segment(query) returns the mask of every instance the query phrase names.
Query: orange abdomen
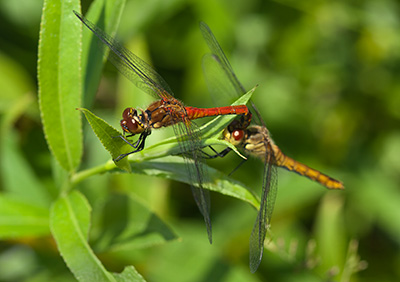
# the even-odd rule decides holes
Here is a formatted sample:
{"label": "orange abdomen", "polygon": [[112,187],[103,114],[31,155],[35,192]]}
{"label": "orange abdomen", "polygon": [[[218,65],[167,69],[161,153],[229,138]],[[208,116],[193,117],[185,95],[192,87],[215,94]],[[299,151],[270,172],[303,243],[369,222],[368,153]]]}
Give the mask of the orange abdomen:
{"label": "orange abdomen", "polygon": [[339,181],[332,178],[324,174],[319,171],[309,167],[283,154],[281,150],[275,145],[273,149],[275,154],[276,161],[276,165],[287,169],[295,172],[321,184],[329,189],[344,189],[343,184]]}

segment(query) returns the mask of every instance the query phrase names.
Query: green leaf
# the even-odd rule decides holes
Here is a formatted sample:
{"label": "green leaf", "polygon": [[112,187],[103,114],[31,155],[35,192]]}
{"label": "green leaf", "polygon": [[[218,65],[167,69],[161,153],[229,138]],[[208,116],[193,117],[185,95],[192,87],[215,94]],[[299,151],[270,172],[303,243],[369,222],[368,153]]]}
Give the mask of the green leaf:
{"label": "green leaf", "polygon": [[[139,162],[135,162],[135,160],[131,158],[131,164],[132,172],[142,174],[164,178],[171,179],[189,184],[191,184],[191,180],[189,176],[186,172],[185,163],[182,157],[174,156],[169,156],[162,158],[154,159],[147,161],[142,160]],[[241,183],[227,176],[223,173],[206,165],[204,167],[207,171],[208,179],[204,179],[203,187],[207,189],[248,202],[256,208],[259,208],[259,202],[253,192]]]}
{"label": "green leaf", "polygon": [[93,251],[87,242],[90,222],[90,214],[91,208],[85,197],[80,193],[75,191],[67,195],[60,197],[54,204],[51,210],[50,219],[50,223],[51,231],[56,241],[59,250],[64,260],[75,277],[81,281],[116,281],[112,275],[108,272],[95,255]]}
{"label": "green leaf", "polygon": [[[91,126],[96,135],[99,139],[103,145],[110,153],[113,159],[116,158],[122,154],[130,152],[133,148],[119,137],[122,134],[102,119],[98,117],[85,108],[81,108],[77,110],[79,110],[83,113]],[[120,168],[124,170],[130,172],[130,167],[128,162],[128,158],[124,158],[114,163]]]}
{"label": "green leaf", "polygon": [[101,234],[95,245],[96,251],[103,252],[114,252],[123,251],[153,246],[177,239],[176,234],[155,214],[133,197],[122,194],[114,194],[105,204],[101,214],[102,229]]}
{"label": "green leaf", "polygon": [[82,91],[80,65],[80,47],[81,27],[72,11],[79,9],[79,0],[63,1],[52,1],[46,0],[44,3],[40,32],[38,63],[39,102],[46,140],[52,153],[64,169],[68,171],[72,171],[79,165],[82,152],[82,144],[81,121],[80,115],[74,109],[80,106],[81,95]]}
{"label": "green leaf", "polygon": [[0,239],[12,239],[46,235],[50,233],[49,226],[49,213],[47,208],[43,208],[33,205],[26,201],[21,200],[5,195],[0,195]]}
{"label": "green leaf", "polygon": [[[84,76],[84,85],[83,89],[85,94],[84,103],[85,107],[91,105],[97,91],[101,76],[104,63],[106,59],[108,48],[105,48],[103,53],[103,49],[98,47],[99,43],[96,36],[91,31],[86,28],[83,29],[82,52],[82,72]],[[125,6],[125,0],[108,0],[106,1],[103,0],[99,1],[94,1],[90,7],[87,14],[85,17],[109,34],[115,34],[123,10]],[[78,18],[74,19],[79,22]]]}

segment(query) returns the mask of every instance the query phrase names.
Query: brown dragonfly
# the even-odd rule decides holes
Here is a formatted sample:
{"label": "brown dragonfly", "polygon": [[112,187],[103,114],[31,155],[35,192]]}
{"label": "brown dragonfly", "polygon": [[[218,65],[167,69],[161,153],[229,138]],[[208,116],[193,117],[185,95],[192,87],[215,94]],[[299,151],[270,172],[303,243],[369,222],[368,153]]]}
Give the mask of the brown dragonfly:
{"label": "brown dragonfly", "polygon": [[[241,149],[245,154],[259,158],[264,163],[263,184],[259,211],[250,238],[249,247],[250,270],[254,273],[258,268],[262,258],[266,233],[269,228],[275,202],[277,190],[277,167],[282,167],[290,171],[295,172],[321,184],[329,189],[345,189],[342,183],[285,155],[273,141],[262,118],[253,102],[251,102],[253,114],[258,120],[258,125],[249,125],[249,121],[242,117],[238,120],[234,120],[224,131],[223,138],[227,141]],[[203,21],[200,26],[203,36],[212,54],[206,54],[203,59],[203,67],[206,80],[210,85],[210,91],[221,86],[220,92],[227,92],[231,95],[234,93],[239,96],[246,92],[244,88],[237,78],[221,47],[210,29]],[[224,150],[211,157],[223,157],[233,149],[228,147]],[[220,82],[214,81],[220,77]]]}

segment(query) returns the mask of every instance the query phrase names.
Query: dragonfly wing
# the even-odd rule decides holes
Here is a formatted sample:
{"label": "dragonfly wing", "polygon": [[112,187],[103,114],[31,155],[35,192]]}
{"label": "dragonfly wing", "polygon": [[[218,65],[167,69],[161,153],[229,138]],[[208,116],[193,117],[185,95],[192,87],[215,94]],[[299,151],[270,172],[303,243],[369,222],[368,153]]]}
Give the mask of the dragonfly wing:
{"label": "dragonfly wing", "polygon": [[[238,79],[220,45],[211,30],[206,23],[200,21],[200,29],[205,40],[212,54],[206,54],[203,58],[203,72],[210,92],[215,96],[220,97],[222,93],[228,97],[237,98],[237,97],[247,92]],[[258,110],[254,103],[250,101],[253,111],[256,115],[261,125],[266,126]]]}
{"label": "dragonfly wing", "polygon": [[245,89],[237,78],[230,64],[221,47],[213,34],[211,30],[206,23],[200,21],[200,29],[205,40],[209,48],[213,55],[213,59],[217,61],[224,76],[228,79],[230,83],[236,91],[235,92],[238,96],[243,94],[246,92]]}
{"label": "dragonfly wing", "polygon": [[266,154],[265,159],[262,195],[261,196],[260,207],[250,238],[250,250],[249,248],[250,269],[253,274],[258,268],[262,258],[264,247],[264,242],[266,235],[266,233],[269,228],[277,193],[277,168],[275,165],[275,159],[269,146]]}
{"label": "dragonfly wing", "polygon": [[201,148],[202,148],[199,131],[193,129],[197,126],[189,120],[184,120],[178,123],[173,126],[175,134],[178,138],[183,158],[184,158],[191,185],[191,190],[196,203],[204,218],[210,243],[212,243],[212,229],[210,215],[210,198],[209,191],[203,187],[208,178],[205,170]]}
{"label": "dragonfly wing", "polygon": [[245,91],[238,93],[238,89],[227,79],[226,74],[221,66],[219,58],[213,54],[209,53],[203,56],[202,61],[203,74],[209,91],[213,100],[216,105],[229,104],[236,98],[245,93]]}
{"label": "dragonfly wing", "polygon": [[[164,97],[168,97],[172,92],[170,88],[163,78],[149,65],[123,46],[117,41],[94,24],[81,15],[74,11],[77,16],[96,36],[101,46],[106,45],[112,52],[109,53],[108,59],[119,71],[136,85],[140,89],[154,96],[155,95],[161,98]],[[102,49],[103,53],[107,53]]]}

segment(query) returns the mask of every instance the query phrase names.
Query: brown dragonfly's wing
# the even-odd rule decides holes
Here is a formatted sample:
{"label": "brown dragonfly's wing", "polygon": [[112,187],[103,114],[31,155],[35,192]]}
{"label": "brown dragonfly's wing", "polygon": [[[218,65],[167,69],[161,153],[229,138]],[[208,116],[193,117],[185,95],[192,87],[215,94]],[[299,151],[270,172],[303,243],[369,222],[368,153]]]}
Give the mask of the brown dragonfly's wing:
{"label": "brown dragonfly's wing", "polygon": [[[235,91],[236,96],[239,96],[245,93],[247,91],[245,89],[237,78],[230,64],[221,47],[210,29],[206,23],[200,21],[200,29],[205,40],[213,56],[205,56],[205,59],[203,59],[203,65],[204,67],[204,62],[208,63],[207,60],[215,60],[220,66],[221,71],[233,87],[232,87]],[[209,73],[205,72],[206,79],[209,77]],[[210,76],[209,82],[213,80]]]}
{"label": "brown dragonfly's wing", "polygon": [[[264,247],[264,242],[274,207],[277,191],[277,169],[275,165],[275,159],[272,153],[271,144],[265,124],[254,103],[251,102],[252,107],[258,118],[259,122],[263,127],[255,127],[255,130],[259,131],[257,136],[261,136],[263,144],[261,152],[262,156],[259,155],[260,152],[253,152],[247,151],[247,153],[260,158],[264,161],[264,168],[263,183],[260,207],[250,238],[250,268],[253,273],[257,270],[262,258]],[[246,92],[244,88],[237,78],[221,47],[208,26],[202,22],[200,28],[204,38],[212,54],[205,55],[203,58],[203,70],[207,83],[212,83],[210,88],[214,88],[224,92],[224,89],[233,88],[233,91],[227,91],[231,95],[234,93],[239,96]],[[218,89],[218,85],[222,85],[224,88]],[[216,78],[220,81],[215,82]],[[265,132],[261,129],[264,128]]]}
{"label": "brown dragonfly's wing", "polygon": [[212,243],[212,228],[210,216],[210,198],[209,191],[204,188],[204,184],[208,182],[208,175],[204,167],[204,162],[201,150],[202,144],[198,130],[195,131],[196,125],[188,119],[182,117],[182,122],[177,123],[173,126],[176,137],[177,136],[182,154],[186,164],[187,172],[189,176],[191,189],[193,196],[198,207],[204,218],[210,243]]}
{"label": "brown dragonfly's wing", "polygon": [[219,58],[212,54],[208,53],[203,56],[202,61],[203,75],[207,84],[208,90],[211,95],[212,100],[215,105],[231,104],[235,99],[246,92],[237,93],[236,95],[237,90],[231,82],[225,75],[225,71],[221,67]]}
{"label": "brown dragonfly's wing", "polygon": [[108,47],[112,52],[109,53],[108,59],[121,73],[135,84],[139,88],[147,93],[159,98],[168,97],[173,94],[170,88],[163,78],[149,65],[123,46],[117,41],[94,24],[75,11],[74,10],[75,15],[79,18],[86,27],[93,32],[101,43]]}
{"label": "brown dragonfly's wing", "polygon": [[[235,99],[247,92],[238,79],[220,45],[211,30],[206,23],[200,21],[200,29],[205,40],[212,54],[207,54],[203,56],[203,61],[202,63],[204,76],[208,86],[210,93],[214,94],[218,97],[222,95]],[[250,100],[252,108],[258,119],[260,124],[266,126],[260,114],[252,100]],[[229,98],[227,98],[229,102]]]}
{"label": "brown dragonfly's wing", "polygon": [[262,258],[264,247],[264,242],[266,235],[266,233],[269,228],[277,193],[277,168],[275,165],[275,160],[270,147],[271,144],[268,142],[269,149],[266,150],[265,157],[262,194],[260,201],[260,207],[250,238],[250,251],[249,255],[251,272],[254,273],[258,268]]}

